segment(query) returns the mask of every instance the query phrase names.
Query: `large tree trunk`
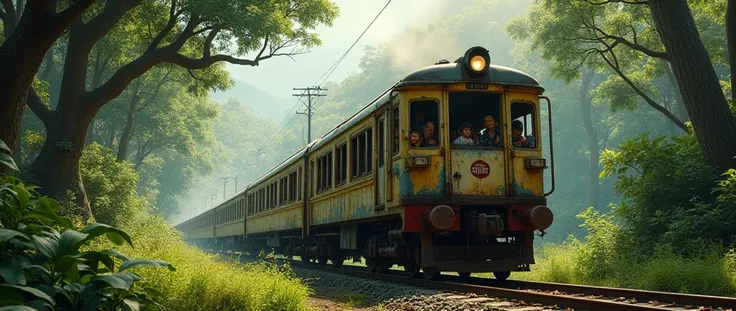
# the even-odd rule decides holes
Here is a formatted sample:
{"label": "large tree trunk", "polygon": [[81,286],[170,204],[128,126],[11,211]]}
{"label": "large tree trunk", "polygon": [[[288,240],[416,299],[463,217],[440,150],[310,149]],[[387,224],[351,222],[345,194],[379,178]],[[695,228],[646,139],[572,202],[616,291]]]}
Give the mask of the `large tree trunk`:
{"label": "large tree trunk", "polygon": [[589,69],[585,69],[583,74],[579,92],[579,102],[582,119],[588,140],[588,148],[590,153],[588,173],[587,202],[587,206],[596,207],[598,200],[599,178],[599,160],[600,155],[598,147],[598,137],[593,124],[591,114],[591,98],[588,93],[590,85],[595,73]]}
{"label": "large tree trunk", "polygon": [[699,144],[709,164],[717,173],[736,166],[736,122],[728,106],[709,56],[701,40],[692,15],[686,0],[650,0],[649,5],[657,27],[670,60],[676,78],[689,116],[692,121]]}
{"label": "large tree trunk", "polygon": [[[7,1],[10,5],[3,4],[6,13],[3,19],[3,27],[6,34],[11,33],[0,47],[0,92],[0,116],[4,117],[4,122],[0,122],[0,139],[10,146],[14,146],[19,133],[25,110],[28,90],[40,66],[47,51],[77,17],[89,7],[94,1],[90,0],[82,0],[76,2],[62,12],[56,13],[56,1],[39,0],[28,2],[24,10],[12,9],[12,3]],[[0,165],[0,173],[7,169]],[[24,2],[18,2],[19,7]],[[17,16],[21,16],[17,23]]]}
{"label": "large tree trunk", "polygon": [[117,160],[121,162],[126,160],[128,153],[129,145],[133,130],[135,114],[137,106],[139,99],[138,88],[141,84],[139,82],[132,95],[127,116],[126,123],[123,130],[119,144],[117,156]]}
{"label": "large tree trunk", "polygon": [[[75,203],[81,208],[80,215],[84,220],[88,220],[93,216],[82,180],[79,163],[85,144],[86,128],[90,120],[79,122],[85,118],[73,117],[74,113],[55,113],[54,121],[49,126],[46,139],[40,153],[32,165],[31,170],[42,186],[39,190],[52,197],[61,198],[65,196],[68,189],[75,194]],[[75,126],[68,126],[68,124],[75,124]],[[72,119],[75,123],[69,123]]]}
{"label": "large tree trunk", "polygon": [[728,56],[730,65],[731,81],[731,88],[732,100],[736,105],[736,0],[728,0],[725,19],[726,19],[726,30],[728,50]]}

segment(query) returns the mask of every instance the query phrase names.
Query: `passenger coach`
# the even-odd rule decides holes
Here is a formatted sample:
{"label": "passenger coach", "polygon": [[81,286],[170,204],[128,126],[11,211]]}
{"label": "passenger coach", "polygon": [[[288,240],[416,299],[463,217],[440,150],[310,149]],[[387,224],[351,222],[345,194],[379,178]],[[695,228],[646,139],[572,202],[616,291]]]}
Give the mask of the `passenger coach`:
{"label": "passenger coach", "polygon": [[410,73],[373,101],[319,139],[312,142],[220,205],[177,226],[187,240],[210,248],[240,250],[255,254],[261,250],[273,250],[288,257],[299,256],[302,261],[339,266],[348,258],[358,262],[362,257],[373,272],[383,273],[397,263],[412,277],[422,272],[427,279],[434,279],[443,271],[454,271],[463,277],[475,272],[493,272],[498,279],[506,279],[512,271],[527,271],[534,262],[533,247],[534,231],[544,232],[552,223],[553,217],[545,199],[554,189],[554,169],[550,191],[544,192],[543,171],[549,167],[542,151],[541,102],[546,103],[549,145],[552,149],[550,102],[535,79],[517,70],[491,64],[488,50],[474,46],[454,62],[445,60]]}

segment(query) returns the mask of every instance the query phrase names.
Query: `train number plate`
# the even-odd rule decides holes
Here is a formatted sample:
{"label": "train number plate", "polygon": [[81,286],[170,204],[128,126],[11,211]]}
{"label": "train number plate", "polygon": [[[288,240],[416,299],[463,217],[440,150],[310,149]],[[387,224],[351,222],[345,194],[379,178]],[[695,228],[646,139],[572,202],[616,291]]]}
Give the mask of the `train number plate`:
{"label": "train number plate", "polygon": [[466,83],[466,89],[485,90],[487,90],[489,85],[490,84],[484,83]]}

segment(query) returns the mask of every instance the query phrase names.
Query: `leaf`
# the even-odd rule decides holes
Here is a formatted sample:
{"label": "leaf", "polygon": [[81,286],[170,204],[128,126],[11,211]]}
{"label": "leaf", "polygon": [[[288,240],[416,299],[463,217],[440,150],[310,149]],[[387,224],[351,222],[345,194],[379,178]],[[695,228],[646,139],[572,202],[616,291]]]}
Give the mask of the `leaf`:
{"label": "leaf", "polygon": [[55,304],[55,301],[47,294],[37,289],[30,287],[24,286],[20,286],[4,284],[0,284],[0,297],[2,297],[5,302],[9,301],[21,303],[24,303],[28,301],[38,299],[42,299],[53,305]]}
{"label": "leaf", "polygon": [[113,258],[109,255],[102,252],[96,251],[87,251],[76,256],[76,257],[94,261],[97,262],[102,262],[106,267],[112,271],[114,268],[114,262]]}
{"label": "leaf", "polygon": [[16,305],[18,306],[8,306],[0,307],[0,311],[37,311],[37,309],[31,307],[20,305]]}
{"label": "leaf", "polygon": [[29,266],[30,262],[27,257],[23,256],[15,256],[7,259],[0,263],[0,277],[7,283],[14,285],[25,285],[26,281],[25,274],[23,268]]}
{"label": "leaf", "polygon": [[173,265],[163,261],[156,260],[140,259],[132,260],[123,263],[119,268],[119,272],[129,269],[133,268],[146,267],[167,267],[171,271],[176,271]]}
{"label": "leaf", "polygon": [[28,236],[19,231],[6,229],[0,229],[0,242],[8,241],[9,240],[15,238],[21,238],[27,241],[29,240]]}
{"label": "leaf", "polygon": [[124,299],[123,301],[125,308],[125,310],[134,311],[140,311],[140,304],[136,301],[135,301],[128,299]]}
{"label": "leaf", "polygon": [[128,291],[132,285],[136,281],[140,279],[138,277],[130,273],[117,273],[113,274],[98,276],[92,278],[90,283],[97,285],[103,283],[107,284],[101,288],[109,287],[107,286],[117,289]]}
{"label": "leaf", "polygon": [[58,243],[57,241],[49,237],[45,237],[33,236],[33,242],[37,249],[41,254],[47,258],[51,259],[56,262],[56,257],[55,250]]}
{"label": "leaf", "polygon": [[70,217],[58,217],[56,220],[57,224],[61,227],[66,229],[70,229],[73,228],[73,223]]}
{"label": "leaf", "polygon": [[144,287],[144,292],[149,296],[153,298],[157,298],[162,296],[162,293],[154,288],[146,287],[145,289]]}
{"label": "leaf", "polygon": [[76,254],[79,248],[85,241],[89,239],[89,234],[83,233],[73,230],[67,230],[62,233],[59,239],[56,253],[59,256],[71,255]]}
{"label": "leaf", "polygon": [[[103,234],[108,234],[109,239],[110,234],[119,235],[126,242],[131,246],[133,246],[131,239],[127,233],[119,229],[105,224],[97,223],[93,223],[80,230],[80,232],[89,234],[89,239],[99,236]],[[116,245],[121,245],[123,241],[119,240],[115,240],[111,239],[112,242],[118,244]]]}
{"label": "leaf", "polygon": [[8,152],[9,153],[13,152],[11,150],[3,140],[0,140],[0,150],[3,150]]}
{"label": "leaf", "polygon": [[16,197],[18,200],[18,207],[22,208],[26,207],[30,200],[30,193],[21,185],[13,185],[13,190],[17,193]]}
{"label": "leaf", "polygon": [[13,158],[9,155],[4,153],[0,153],[0,164],[7,165],[5,166],[9,167],[14,170],[17,171],[19,170]]}
{"label": "leaf", "polygon": [[118,251],[114,250],[102,250],[101,252],[108,255],[113,256],[125,262],[130,260],[130,258],[123,254]]}
{"label": "leaf", "polygon": [[71,271],[68,270],[72,268],[72,267],[76,267],[77,259],[74,257],[67,255],[66,256],[62,256],[56,263],[56,271],[63,273],[67,273]]}

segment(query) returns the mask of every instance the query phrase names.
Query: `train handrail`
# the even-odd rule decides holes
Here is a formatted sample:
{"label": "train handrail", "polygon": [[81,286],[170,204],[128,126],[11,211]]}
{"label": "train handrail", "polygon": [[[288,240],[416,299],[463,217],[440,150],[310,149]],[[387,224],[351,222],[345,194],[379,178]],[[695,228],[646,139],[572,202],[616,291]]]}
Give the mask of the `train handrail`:
{"label": "train handrail", "polygon": [[555,180],[554,159],[553,136],[552,125],[552,121],[551,100],[546,96],[540,95],[538,98],[543,99],[547,102],[548,110],[548,130],[549,134],[550,154],[551,181],[551,187],[550,191],[544,194],[545,197],[550,195],[554,192],[555,188]]}

